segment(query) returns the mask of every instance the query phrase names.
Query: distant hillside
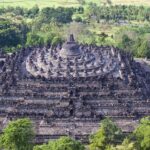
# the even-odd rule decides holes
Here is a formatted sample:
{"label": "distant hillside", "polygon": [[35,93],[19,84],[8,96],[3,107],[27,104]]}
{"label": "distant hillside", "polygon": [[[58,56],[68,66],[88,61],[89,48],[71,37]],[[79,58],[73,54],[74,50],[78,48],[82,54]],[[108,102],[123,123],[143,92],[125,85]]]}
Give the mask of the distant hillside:
{"label": "distant hillside", "polygon": [[0,7],[15,6],[13,7],[20,6],[29,8],[32,7],[37,4],[40,8],[46,7],[50,6],[48,7],[56,7],[60,6],[67,7],[73,7],[71,6],[75,7],[80,6],[79,1],[82,2],[80,1],[85,1],[86,3],[91,2],[99,4],[97,5],[102,4],[110,5],[108,4],[116,5],[120,5],[118,4],[125,5],[141,5],[150,6],[150,0],[0,0]]}
{"label": "distant hillside", "polygon": [[120,4],[125,5],[123,4],[128,5],[147,5],[145,6],[149,5],[150,7],[150,0],[111,0],[113,4]]}

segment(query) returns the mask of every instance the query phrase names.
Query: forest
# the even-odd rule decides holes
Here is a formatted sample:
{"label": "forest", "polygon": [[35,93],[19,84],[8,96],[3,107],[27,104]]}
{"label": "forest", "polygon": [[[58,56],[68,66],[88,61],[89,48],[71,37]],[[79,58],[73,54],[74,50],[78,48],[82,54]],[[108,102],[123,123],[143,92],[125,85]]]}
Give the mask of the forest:
{"label": "forest", "polygon": [[149,24],[150,20],[150,7],[143,6],[121,5],[99,5],[90,2],[90,3],[76,7],[49,7],[39,8],[37,4],[33,8],[15,7],[0,7],[0,47],[2,51],[9,52],[13,52],[18,50],[23,47],[32,46],[40,46],[55,45],[63,43],[67,37],[69,33],[74,33],[76,40],[80,43],[88,44],[105,45],[112,45],[118,47],[131,53],[136,57],[150,58],[150,28]]}

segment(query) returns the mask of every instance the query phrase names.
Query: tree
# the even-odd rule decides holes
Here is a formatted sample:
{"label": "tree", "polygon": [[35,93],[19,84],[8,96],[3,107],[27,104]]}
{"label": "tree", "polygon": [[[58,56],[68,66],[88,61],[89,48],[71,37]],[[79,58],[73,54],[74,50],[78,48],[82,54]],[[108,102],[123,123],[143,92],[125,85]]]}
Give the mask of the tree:
{"label": "tree", "polygon": [[16,45],[21,43],[21,37],[20,33],[18,29],[14,27],[11,27],[7,29],[0,30],[0,44],[1,42],[0,47],[9,46],[18,46]]}
{"label": "tree", "polygon": [[112,1],[111,0],[107,0],[107,3],[110,5],[112,5]]}
{"label": "tree", "polygon": [[38,5],[35,5],[35,6],[28,10],[28,16],[31,18],[35,17],[39,12],[39,8]]}
{"label": "tree", "polygon": [[139,125],[135,130],[133,133],[136,140],[136,143],[135,144],[138,150],[149,150],[150,148],[150,116],[148,117],[146,117],[140,120],[140,124]]}
{"label": "tree", "polygon": [[32,126],[32,122],[28,119],[19,119],[15,121],[11,121],[4,130],[2,136],[1,134],[0,141],[3,149],[4,148],[6,150],[32,150],[33,146],[32,141],[34,137],[34,134]]}
{"label": "tree", "polygon": [[116,148],[116,150],[136,150],[134,144],[134,142],[131,142],[126,138],[121,145],[117,145]]}
{"label": "tree", "polygon": [[7,47],[14,46],[18,46],[16,45],[21,43],[21,33],[19,29],[16,24],[12,24],[10,20],[2,19],[0,19],[0,47],[2,47],[9,46]]}
{"label": "tree", "polygon": [[35,150],[85,150],[85,147],[79,142],[68,137],[61,137],[60,139],[53,141],[49,141],[49,142],[48,144],[44,144],[39,146],[35,146],[34,149]]}
{"label": "tree", "polygon": [[84,5],[86,4],[85,0],[78,0],[79,4]]}
{"label": "tree", "polygon": [[138,32],[134,31],[134,29],[131,29],[127,27],[124,27],[120,29],[115,35],[115,39],[118,44],[119,47],[123,49],[128,50],[128,51],[131,50],[135,40],[135,37],[139,35],[136,33]]}
{"label": "tree", "polygon": [[126,138],[121,145],[117,145],[116,147],[112,145],[110,145],[106,146],[106,149],[104,150],[138,150],[136,149],[135,149],[134,142],[131,142]]}
{"label": "tree", "polygon": [[31,46],[40,46],[44,44],[44,41],[42,37],[36,34],[32,33],[28,33],[27,36],[27,40],[26,45]]}
{"label": "tree", "polygon": [[107,118],[102,121],[100,129],[94,134],[91,136],[90,141],[90,149],[93,150],[97,149],[98,150],[102,150],[106,149],[108,145],[110,145],[114,144],[114,145],[119,142],[120,142],[122,138],[122,134],[121,130],[109,119]]}
{"label": "tree", "polygon": [[24,22],[23,21],[16,23],[9,19],[0,19],[0,48],[1,48],[6,52],[13,52],[15,48],[15,52],[16,50],[19,45],[23,45],[22,46],[26,43],[26,35],[29,29],[28,28],[27,24]]}
{"label": "tree", "polygon": [[125,33],[122,37],[122,47],[127,49],[131,46],[132,42],[132,41]]}
{"label": "tree", "polygon": [[82,22],[82,18],[80,16],[76,16],[72,19],[76,22]]}
{"label": "tree", "polygon": [[62,37],[57,36],[53,38],[52,41],[52,45],[55,46],[62,43],[64,41],[60,38]]}
{"label": "tree", "polygon": [[57,22],[64,23],[68,23],[72,21],[72,16],[75,11],[77,11],[73,8],[65,8],[61,7],[55,8],[46,7],[42,9],[39,17],[42,19],[43,23],[49,23],[53,17],[54,18],[55,18]]}
{"label": "tree", "polygon": [[[140,37],[139,37],[135,45],[137,45],[136,49],[134,50],[138,50],[137,51],[136,55],[137,53],[137,57],[146,57],[150,58],[150,46],[149,42],[150,40],[143,36],[142,36]],[[137,43],[138,42],[140,43]]]}
{"label": "tree", "polygon": [[88,21],[88,19],[95,18],[97,21],[98,12],[99,14],[99,6],[98,8],[97,4],[90,2],[86,8],[85,7],[84,15],[87,19]]}
{"label": "tree", "polygon": [[116,32],[115,36],[115,40],[118,46],[119,47],[127,51],[129,51],[136,57],[145,57],[150,58],[150,27],[146,25],[142,27],[125,27],[121,28],[118,32]]}
{"label": "tree", "polygon": [[53,34],[48,34],[45,38],[44,42],[46,46],[47,45],[50,46],[52,42],[53,38],[55,35]]}

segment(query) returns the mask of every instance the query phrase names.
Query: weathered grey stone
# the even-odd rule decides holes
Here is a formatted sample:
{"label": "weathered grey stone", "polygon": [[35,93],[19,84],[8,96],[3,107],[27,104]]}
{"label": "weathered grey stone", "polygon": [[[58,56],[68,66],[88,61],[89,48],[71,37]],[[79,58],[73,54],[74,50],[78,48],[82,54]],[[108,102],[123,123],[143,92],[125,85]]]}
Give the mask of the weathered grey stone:
{"label": "weathered grey stone", "polygon": [[60,136],[69,135],[75,138],[87,141],[88,135],[94,132],[98,129],[100,121],[105,117],[110,117],[121,127],[124,132],[130,132],[136,125],[139,119],[144,116],[150,114],[150,69],[144,65],[135,61],[131,55],[120,50],[114,47],[104,46],[84,45],[76,43],[72,34],[70,38],[62,47],[60,46],[48,48],[44,47],[42,48],[32,47],[25,48],[9,56],[0,54],[0,58],[5,60],[0,67],[0,118],[3,124],[7,124],[6,118],[9,120],[24,117],[28,117],[32,119],[35,124],[37,137],[38,142],[42,142],[52,138],[57,138]]}

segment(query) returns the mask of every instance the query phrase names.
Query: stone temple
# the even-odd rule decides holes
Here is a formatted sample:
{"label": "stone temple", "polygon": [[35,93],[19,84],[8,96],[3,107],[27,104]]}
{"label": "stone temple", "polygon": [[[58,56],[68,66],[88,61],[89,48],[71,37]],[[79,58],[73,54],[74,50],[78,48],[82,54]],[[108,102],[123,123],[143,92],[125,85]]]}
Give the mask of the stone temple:
{"label": "stone temple", "polygon": [[106,46],[83,45],[75,42],[73,35],[71,35],[68,41],[61,45],[54,47],[31,47],[25,48],[15,53],[8,55],[1,52],[0,57],[0,127],[1,131],[9,121],[18,118],[29,117],[33,121],[36,133],[36,139],[38,143],[45,142],[49,139],[55,139],[61,136],[68,135],[86,142],[90,133],[94,133],[99,128],[100,122],[104,117],[109,117],[113,119],[124,132],[131,132],[137,124],[140,118],[144,116],[150,115],[150,67],[134,60],[132,55],[117,48]]}

